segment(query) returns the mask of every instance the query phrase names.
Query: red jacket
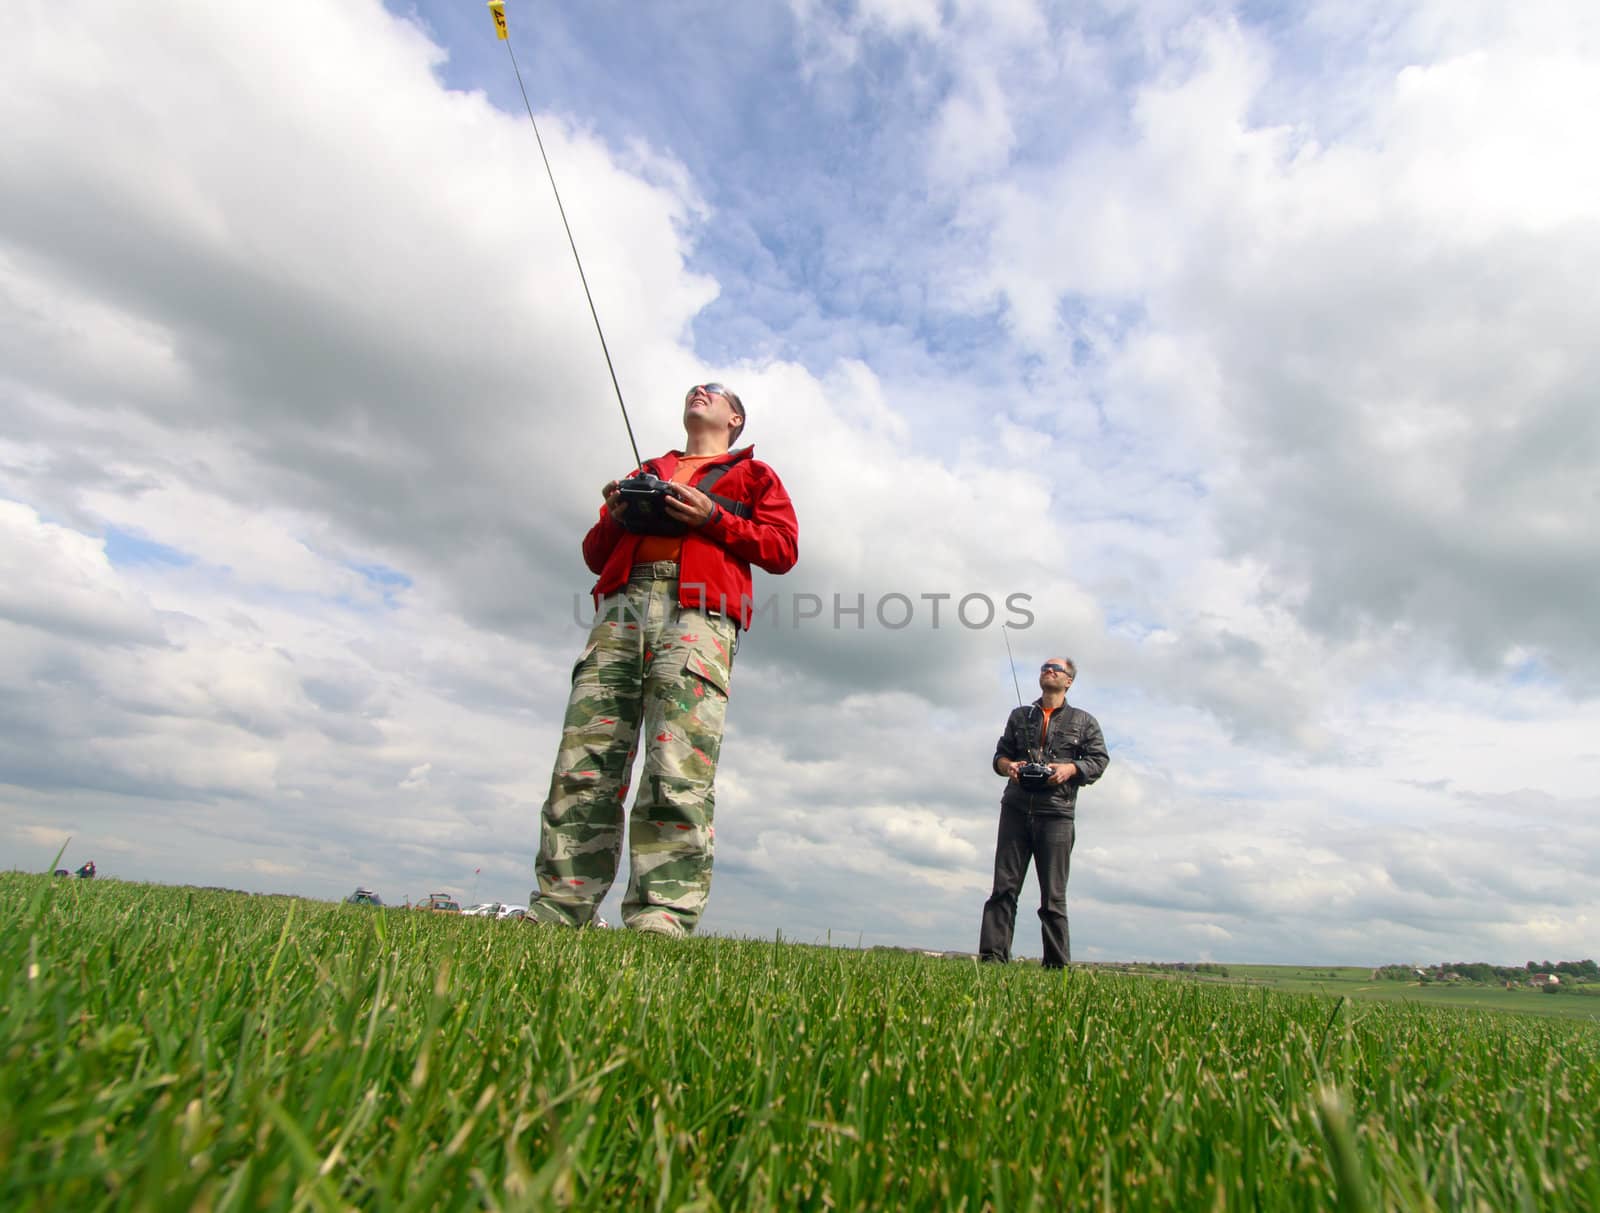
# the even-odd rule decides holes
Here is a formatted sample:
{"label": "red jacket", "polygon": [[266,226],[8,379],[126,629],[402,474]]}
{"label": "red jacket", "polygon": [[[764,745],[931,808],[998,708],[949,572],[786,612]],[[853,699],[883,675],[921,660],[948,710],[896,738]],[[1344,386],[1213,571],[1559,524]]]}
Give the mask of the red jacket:
{"label": "red jacket", "polygon": [[[692,487],[713,467],[725,464],[730,466],[712,490],[718,495],[749,505],[752,515],[748,520],[723,510],[700,528],[691,528],[682,537],[679,584],[679,605],[736,614],[742,628],[749,629],[753,609],[751,563],[772,574],[786,573],[798,559],[798,523],[790,498],[774,470],[753,457],[753,446],[747,446],[705,463],[691,478]],[[582,547],[586,565],[600,577],[592,591],[596,600],[622,589],[627,583],[642,536],[626,531],[602,505],[597,521],[585,536]],[[669,481],[683,452],[673,451],[645,463],[641,469]]]}

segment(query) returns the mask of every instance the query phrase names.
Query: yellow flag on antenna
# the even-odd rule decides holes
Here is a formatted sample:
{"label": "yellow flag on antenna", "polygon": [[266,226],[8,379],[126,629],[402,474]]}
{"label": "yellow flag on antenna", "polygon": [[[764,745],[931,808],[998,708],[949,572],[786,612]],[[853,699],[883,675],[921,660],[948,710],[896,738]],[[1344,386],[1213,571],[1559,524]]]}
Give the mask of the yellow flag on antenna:
{"label": "yellow flag on antenna", "polygon": [[498,40],[508,40],[508,29],[505,14],[504,0],[488,0],[488,6],[491,10]]}

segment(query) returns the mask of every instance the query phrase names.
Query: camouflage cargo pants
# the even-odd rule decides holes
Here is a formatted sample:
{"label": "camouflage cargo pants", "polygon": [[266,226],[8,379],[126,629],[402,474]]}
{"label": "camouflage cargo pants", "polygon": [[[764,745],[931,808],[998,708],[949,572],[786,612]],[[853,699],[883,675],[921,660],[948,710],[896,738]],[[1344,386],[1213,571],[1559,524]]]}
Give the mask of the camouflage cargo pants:
{"label": "camouflage cargo pants", "polygon": [[622,847],[623,804],[642,726],[646,742],[642,781],[628,822],[629,878],[621,911],[625,926],[681,937],[695,929],[708,898],[713,863],[713,781],[721,743],[737,626],[731,619],[679,608],[676,564],[661,562],[636,567],[625,590],[604,599],[584,650],[574,668],[572,688],[548,799],[543,807],[541,839],[536,868],[540,895],[529,910],[542,923],[587,926],[614,881]]}

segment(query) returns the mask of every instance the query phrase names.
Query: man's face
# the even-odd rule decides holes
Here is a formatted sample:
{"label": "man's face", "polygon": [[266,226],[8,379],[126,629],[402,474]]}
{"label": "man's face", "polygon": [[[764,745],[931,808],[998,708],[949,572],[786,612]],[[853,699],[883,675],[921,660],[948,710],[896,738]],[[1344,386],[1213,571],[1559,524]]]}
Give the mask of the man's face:
{"label": "man's face", "polygon": [[1064,692],[1071,684],[1073,677],[1064,657],[1051,657],[1044,662],[1041,668],[1039,679],[1040,688],[1044,691],[1060,690]]}
{"label": "man's face", "polygon": [[692,424],[700,424],[724,430],[735,436],[743,426],[722,385],[715,383],[707,383],[690,388],[685,399],[684,422],[686,427]]}

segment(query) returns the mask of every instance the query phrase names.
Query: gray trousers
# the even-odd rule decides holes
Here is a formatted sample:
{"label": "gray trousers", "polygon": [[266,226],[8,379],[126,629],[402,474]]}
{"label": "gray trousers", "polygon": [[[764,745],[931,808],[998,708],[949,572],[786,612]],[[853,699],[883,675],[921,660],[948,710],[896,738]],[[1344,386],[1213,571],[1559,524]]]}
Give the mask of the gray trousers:
{"label": "gray trousers", "polygon": [[1003,963],[1010,960],[1018,897],[1024,883],[1030,859],[1035,867],[1040,887],[1041,903],[1039,908],[1045,968],[1060,968],[1070,962],[1070,945],[1066,899],[1071,853],[1075,840],[1074,819],[1059,815],[1037,815],[1002,805],[998,829],[992,893],[984,905],[978,950],[983,961]]}

